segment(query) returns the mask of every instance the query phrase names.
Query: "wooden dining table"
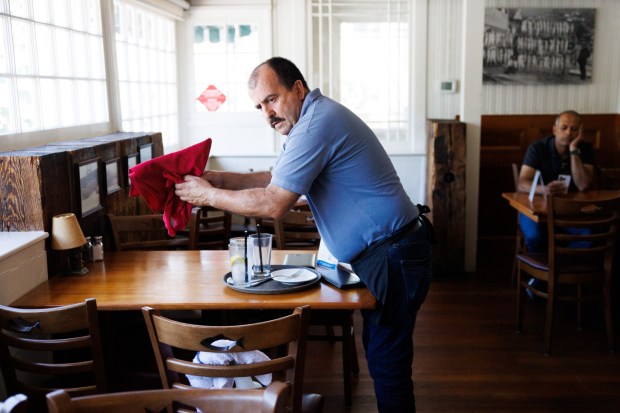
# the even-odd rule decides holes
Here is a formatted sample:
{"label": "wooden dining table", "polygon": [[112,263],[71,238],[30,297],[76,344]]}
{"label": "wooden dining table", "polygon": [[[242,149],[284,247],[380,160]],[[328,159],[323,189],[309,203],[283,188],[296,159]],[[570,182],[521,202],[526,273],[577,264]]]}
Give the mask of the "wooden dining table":
{"label": "wooden dining table", "polygon": [[[529,198],[529,194],[521,192],[507,192],[500,195],[509,202],[509,205],[525,215],[535,222],[546,222],[547,206],[546,197],[540,194],[536,194],[531,202]],[[592,190],[581,192],[569,192],[566,196],[574,199],[598,201],[609,199],[616,197],[620,194],[620,190]]]}
{"label": "wooden dining table", "polygon": [[[52,307],[77,303],[91,297],[96,298],[98,310],[106,311],[140,310],[144,305],[163,310],[233,310],[256,309],[292,309],[301,305],[309,305],[314,309],[341,310],[371,309],[375,307],[375,299],[366,287],[342,290],[320,281],[306,289],[281,294],[255,294],[234,290],[224,281],[224,277],[230,270],[228,250],[138,251],[105,252],[104,260],[88,263],[89,273],[82,276],[53,276],[10,304],[16,307]],[[309,252],[290,250],[273,250],[272,264],[281,264],[286,254]]]}

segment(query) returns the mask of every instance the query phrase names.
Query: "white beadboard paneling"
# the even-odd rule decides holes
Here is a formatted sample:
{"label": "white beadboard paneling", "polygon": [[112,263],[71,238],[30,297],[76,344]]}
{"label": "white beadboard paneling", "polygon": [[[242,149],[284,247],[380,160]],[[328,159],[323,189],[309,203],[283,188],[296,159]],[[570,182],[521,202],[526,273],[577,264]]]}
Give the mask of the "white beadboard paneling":
{"label": "white beadboard paneling", "polygon": [[486,7],[526,8],[596,8],[596,14],[592,83],[581,85],[525,85],[521,86],[503,85],[483,85],[482,102],[482,113],[487,115],[502,114],[552,114],[568,109],[573,109],[583,113],[618,113],[620,108],[620,78],[618,74],[620,70],[620,28],[617,22],[620,18],[620,1],[615,0],[487,0]]}
{"label": "white beadboard paneling", "polygon": [[459,100],[460,86],[456,93],[451,94],[441,93],[439,89],[441,81],[453,79],[460,80],[462,53],[461,49],[463,5],[463,0],[434,0],[428,2],[428,47],[427,94],[428,98],[427,107],[427,118],[440,119],[454,119],[460,112]]}

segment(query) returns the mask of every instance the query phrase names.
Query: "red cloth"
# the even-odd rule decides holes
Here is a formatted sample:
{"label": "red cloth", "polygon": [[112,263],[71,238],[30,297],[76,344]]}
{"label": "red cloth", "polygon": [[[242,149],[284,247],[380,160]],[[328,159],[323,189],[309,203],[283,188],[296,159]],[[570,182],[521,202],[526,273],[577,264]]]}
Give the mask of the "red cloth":
{"label": "red cloth", "polygon": [[185,229],[190,218],[192,208],[192,204],[182,200],[175,195],[175,184],[182,182],[185,175],[201,176],[206,167],[210,151],[212,141],[210,137],[203,142],[175,152],[148,160],[129,169],[129,176],[131,183],[129,196],[142,196],[151,210],[155,212],[163,210],[163,219],[169,235],[174,238],[176,231]]}

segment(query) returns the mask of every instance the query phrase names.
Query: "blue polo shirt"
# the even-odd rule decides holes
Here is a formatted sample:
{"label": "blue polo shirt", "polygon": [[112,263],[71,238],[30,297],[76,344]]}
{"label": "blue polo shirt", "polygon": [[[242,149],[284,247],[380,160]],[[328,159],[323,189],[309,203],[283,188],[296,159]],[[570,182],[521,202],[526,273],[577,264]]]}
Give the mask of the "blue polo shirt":
{"label": "blue polo shirt", "polygon": [[300,119],[290,131],[272,171],[272,184],[292,192],[306,195],[320,234],[332,254],[340,261],[349,262],[371,244],[418,217],[418,211],[407,195],[387,154],[372,130],[358,117],[344,106],[322,95],[318,88],[307,95],[303,103]]}

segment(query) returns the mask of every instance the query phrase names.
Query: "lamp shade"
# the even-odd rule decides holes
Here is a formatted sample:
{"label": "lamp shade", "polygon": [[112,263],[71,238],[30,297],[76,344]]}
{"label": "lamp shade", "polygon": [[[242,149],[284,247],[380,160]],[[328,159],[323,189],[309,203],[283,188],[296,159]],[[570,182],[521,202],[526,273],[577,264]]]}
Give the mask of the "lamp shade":
{"label": "lamp shade", "polygon": [[55,250],[66,250],[76,248],[84,245],[86,241],[77,219],[73,213],[67,213],[53,216],[52,227],[51,248]]}

